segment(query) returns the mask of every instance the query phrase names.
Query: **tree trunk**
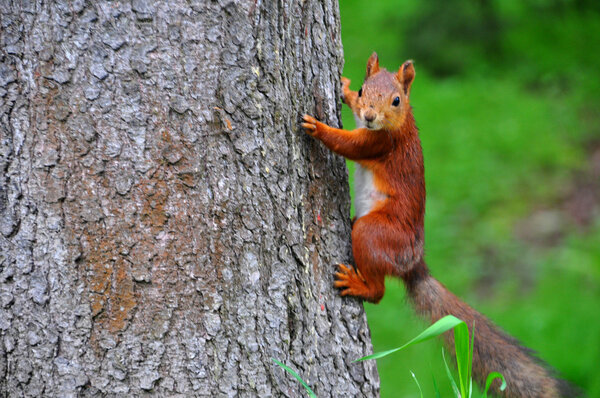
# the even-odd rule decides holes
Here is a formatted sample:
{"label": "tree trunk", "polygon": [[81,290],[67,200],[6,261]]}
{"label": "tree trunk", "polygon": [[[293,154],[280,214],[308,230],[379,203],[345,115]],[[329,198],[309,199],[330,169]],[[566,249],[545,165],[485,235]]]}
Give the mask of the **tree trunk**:
{"label": "tree trunk", "polygon": [[315,1],[107,1],[61,0],[49,2],[0,0],[1,30],[0,95],[0,396],[137,396],[145,392],[163,396],[304,396],[303,387],[270,360],[275,357],[296,370],[320,396],[376,396],[379,382],[374,363],[350,363],[371,351],[369,332],[360,302],[339,298],[332,287],[334,263],[350,261],[349,199],[345,163],[298,129],[301,113],[310,112],[331,125],[339,125],[340,74],[342,62],[338,4],[335,0]]}

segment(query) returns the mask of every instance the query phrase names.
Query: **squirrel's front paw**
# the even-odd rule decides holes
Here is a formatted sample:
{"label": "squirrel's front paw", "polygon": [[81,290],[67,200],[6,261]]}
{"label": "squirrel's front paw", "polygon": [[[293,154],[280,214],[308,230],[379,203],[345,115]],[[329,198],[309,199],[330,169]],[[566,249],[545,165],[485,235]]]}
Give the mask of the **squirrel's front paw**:
{"label": "squirrel's front paw", "polygon": [[342,91],[341,98],[344,103],[348,104],[348,100],[349,102],[351,95],[352,97],[352,92],[350,89],[350,79],[343,77],[341,79],[342,87]]}
{"label": "squirrel's front paw", "polygon": [[306,132],[312,136],[316,136],[318,128],[317,125],[318,121],[313,117],[309,115],[305,114],[303,117],[304,123],[302,123],[302,127],[306,130]]}
{"label": "squirrel's front paw", "polygon": [[343,77],[341,77],[342,88],[344,89],[348,89],[350,85],[351,81],[350,79]]}

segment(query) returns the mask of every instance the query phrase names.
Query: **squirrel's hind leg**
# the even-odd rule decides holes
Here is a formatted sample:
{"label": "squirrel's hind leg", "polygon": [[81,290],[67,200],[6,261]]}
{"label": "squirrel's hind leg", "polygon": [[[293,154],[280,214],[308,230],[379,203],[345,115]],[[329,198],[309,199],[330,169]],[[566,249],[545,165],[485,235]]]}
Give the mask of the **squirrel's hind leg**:
{"label": "squirrel's hind leg", "polygon": [[385,291],[385,275],[393,275],[397,276],[402,272],[407,272],[413,267],[416,260],[421,258],[421,254],[411,246],[410,234],[398,229],[390,220],[394,219],[389,213],[379,210],[368,213],[354,221],[352,231],[352,247],[356,270],[350,267],[341,265],[336,275],[337,279],[334,286],[342,289],[341,294],[360,297],[370,302],[376,303],[380,301]]}

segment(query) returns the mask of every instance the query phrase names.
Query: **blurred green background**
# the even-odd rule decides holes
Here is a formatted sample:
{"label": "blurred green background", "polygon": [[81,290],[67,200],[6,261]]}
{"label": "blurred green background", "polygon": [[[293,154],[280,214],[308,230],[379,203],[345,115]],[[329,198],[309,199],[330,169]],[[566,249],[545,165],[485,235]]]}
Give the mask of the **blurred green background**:
{"label": "blurred green background", "polygon": [[[451,1],[437,0],[375,1],[341,0],[342,35],[345,53],[345,76],[352,80],[352,89],[358,90],[364,77],[366,61],[373,50],[378,52],[381,66],[394,71],[407,59],[414,59],[417,73],[410,97],[424,148],[427,187],[426,258],[433,274],[447,287],[523,342],[591,397],[600,397],[600,378],[597,371],[600,360],[600,1],[579,0],[465,0]],[[434,396],[432,375],[442,390],[442,396],[450,396],[450,386],[443,368],[439,341],[415,346],[378,362],[383,397],[415,397],[419,393],[409,371],[418,377],[425,397]],[[385,299],[378,306],[365,304],[376,352],[402,345],[426,327],[426,323],[415,316],[404,298],[404,288],[399,281],[388,279]],[[355,128],[351,112],[344,105],[343,120],[346,128]]]}

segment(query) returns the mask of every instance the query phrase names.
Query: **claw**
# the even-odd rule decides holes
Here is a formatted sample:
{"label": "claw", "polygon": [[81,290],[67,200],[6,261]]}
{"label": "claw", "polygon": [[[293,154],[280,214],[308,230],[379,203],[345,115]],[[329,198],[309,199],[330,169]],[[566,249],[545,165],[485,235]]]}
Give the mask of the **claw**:
{"label": "claw", "polygon": [[338,269],[339,267],[340,271],[346,274],[349,272],[350,272],[350,267],[347,266],[343,264],[338,264]]}
{"label": "claw", "polygon": [[337,279],[338,280],[334,281],[334,287],[339,288],[348,287],[348,282],[347,280],[343,280],[344,276],[344,274],[338,273],[336,273],[335,276]]}
{"label": "claw", "polygon": [[316,125],[308,123],[302,123],[302,127],[306,128],[304,129],[315,131],[316,129]]}
{"label": "claw", "polygon": [[364,282],[366,282],[366,280],[363,276],[360,270],[361,269],[356,268],[356,270],[355,271],[359,278]]}
{"label": "claw", "polygon": [[313,117],[307,114],[306,113],[303,117],[304,121],[305,121],[311,124],[316,124],[317,122],[317,120]]}
{"label": "claw", "polygon": [[302,119],[306,122],[302,123],[302,127],[306,130],[306,132],[312,136],[316,135],[317,131],[317,120],[313,117],[309,115],[305,114]]}

